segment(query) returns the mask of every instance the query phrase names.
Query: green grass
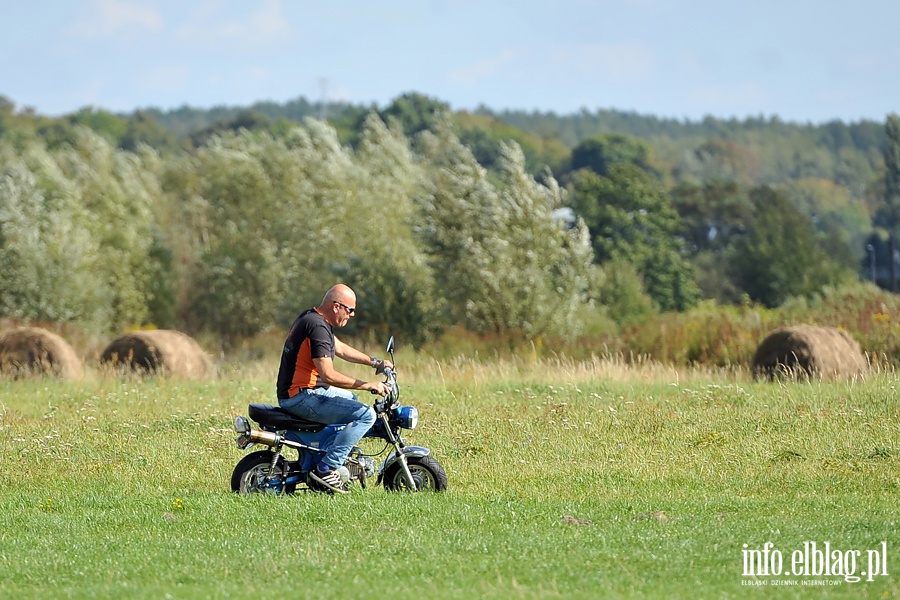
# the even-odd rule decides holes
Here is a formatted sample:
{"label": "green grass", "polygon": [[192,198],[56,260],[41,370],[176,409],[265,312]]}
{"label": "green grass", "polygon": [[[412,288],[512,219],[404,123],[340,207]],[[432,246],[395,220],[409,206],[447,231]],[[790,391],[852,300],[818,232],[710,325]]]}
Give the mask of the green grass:
{"label": "green grass", "polygon": [[[900,597],[900,414],[894,373],[881,373],[858,383],[754,383],[742,372],[679,371],[648,365],[629,367],[606,361],[450,361],[445,364],[422,360],[400,371],[404,402],[418,406],[422,420],[406,441],[430,447],[449,473],[450,488],[445,494],[393,494],[370,488],[343,498],[304,493],[291,497],[241,497],[229,492],[231,468],[246,453],[236,448],[230,422],[252,402],[272,401],[271,368],[225,371],[213,382],[126,380],[90,373],[78,384],[46,380],[0,382],[0,597],[127,598],[333,597],[392,598],[658,598],[831,597],[862,598]],[[845,551],[876,549],[888,542],[888,577],[827,587],[750,588],[742,574],[742,548],[760,549],[769,540],[787,556],[809,540]]]}

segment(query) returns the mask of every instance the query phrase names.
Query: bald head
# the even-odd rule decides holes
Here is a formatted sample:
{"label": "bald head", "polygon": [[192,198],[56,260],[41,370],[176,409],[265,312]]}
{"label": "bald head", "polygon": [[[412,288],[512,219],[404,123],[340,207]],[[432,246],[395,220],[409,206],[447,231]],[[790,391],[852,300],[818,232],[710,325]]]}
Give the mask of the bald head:
{"label": "bald head", "polygon": [[337,284],[327,291],[318,310],[332,326],[344,327],[355,312],[356,300],[356,294],[350,287],[344,284]]}
{"label": "bald head", "polygon": [[356,296],[353,290],[348,286],[344,284],[336,284],[326,292],[322,302],[323,307],[333,302],[340,302],[355,307],[356,300]]}

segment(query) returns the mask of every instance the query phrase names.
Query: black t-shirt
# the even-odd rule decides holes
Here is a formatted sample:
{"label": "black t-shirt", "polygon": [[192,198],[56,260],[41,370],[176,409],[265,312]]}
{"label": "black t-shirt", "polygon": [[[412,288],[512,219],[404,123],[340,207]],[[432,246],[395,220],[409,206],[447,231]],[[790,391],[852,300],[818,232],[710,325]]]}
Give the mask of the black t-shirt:
{"label": "black t-shirt", "polygon": [[319,379],[319,374],[312,359],[328,357],[333,360],[335,355],[335,345],[333,328],[315,308],[310,308],[299,315],[293,324],[284,345],[277,380],[277,399],[286,399],[294,396],[303,389],[329,386]]}

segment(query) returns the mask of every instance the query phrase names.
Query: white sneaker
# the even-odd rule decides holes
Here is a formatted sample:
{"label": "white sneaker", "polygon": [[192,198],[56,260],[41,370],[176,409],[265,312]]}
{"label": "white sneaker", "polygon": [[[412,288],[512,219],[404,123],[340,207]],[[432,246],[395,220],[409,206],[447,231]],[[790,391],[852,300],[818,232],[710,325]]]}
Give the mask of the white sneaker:
{"label": "white sneaker", "polygon": [[332,470],[325,474],[319,473],[316,469],[312,469],[309,474],[310,479],[316,482],[322,486],[335,493],[348,494],[349,492],[346,487],[337,470]]}

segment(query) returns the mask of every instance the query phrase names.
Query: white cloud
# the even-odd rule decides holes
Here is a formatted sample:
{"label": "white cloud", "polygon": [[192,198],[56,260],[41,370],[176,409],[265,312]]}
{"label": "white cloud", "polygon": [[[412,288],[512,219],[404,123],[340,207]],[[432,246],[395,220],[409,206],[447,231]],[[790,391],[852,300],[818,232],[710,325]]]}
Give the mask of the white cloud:
{"label": "white cloud", "polygon": [[605,44],[588,44],[573,48],[562,48],[553,53],[553,59],[556,64],[565,64],[584,74],[600,77],[608,77],[616,81],[633,80],[643,80],[653,73],[655,65],[654,54],[648,46],[637,42],[621,42]]}
{"label": "white cloud", "polygon": [[347,87],[343,86],[327,87],[322,95],[323,96],[315,99],[327,102],[352,102],[352,97],[350,91]]}
{"label": "white cloud", "polygon": [[185,41],[216,45],[222,42],[243,49],[265,47],[289,38],[293,29],[283,13],[282,0],[263,0],[255,11],[248,15],[215,21],[222,8],[219,3],[208,3],[203,6],[203,10],[196,12],[193,21],[179,29],[178,37]]}
{"label": "white cloud", "polygon": [[882,54],[875,52],[852,52],[845,56],[841,62],[840,66],[854,73],[867,75],[872,74],[876,74],[884,68],[885,61]]}
{"label": "white cloud", "polygon": [[474,85],[481,81],[491,78],[499,72],[505,67],[513,62],[519,57],[520,54],[511,49],[505,49],[498,54],[466,67],[454,70],[449,74],[450,80],[455,83],[470,86]]}
{"label": "white cloud", "polygon": [[675,70],[677,70],[685,80],[693,78],[701,78],[705,77],[709,74],[709,70],[703,63],[696,52],[683,49],[674,54]]}
{"label": "white cloud", "polygon": [[753,114],[764,112],[769,105],[770,101],[769,95],[761,85],[753,82],[747,82],[733,85],[714,85],[696,86],[687,91],[686,100],[695,108],[713,114],[725,115],[730,112],[734,114]]}
{"label": "white cloud", "polygon": [[163,26],[163,19],[156,10],[137,3],[126,0],[91,0],[85,4],[84,9],[72,24],[68,27],[67,31],[80,37],[89,38],[107,37],[120,34],[125,30],[140,30],[152,32],[159,32]]}
{"label": "white cloud", "polygon": [[73,105],[84,106],[98,106],[104,100],[104,82],[97,79],[94,79],[82,82],[72,91]]}
{"label": "white cloud", "polygon": [[136,80],[140,88],[158,91],[163,90],[169,91],[182,89],[190,80],[192,71],[190,67],[186,65],[177,64],[157,67],[142,73]]}

